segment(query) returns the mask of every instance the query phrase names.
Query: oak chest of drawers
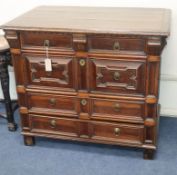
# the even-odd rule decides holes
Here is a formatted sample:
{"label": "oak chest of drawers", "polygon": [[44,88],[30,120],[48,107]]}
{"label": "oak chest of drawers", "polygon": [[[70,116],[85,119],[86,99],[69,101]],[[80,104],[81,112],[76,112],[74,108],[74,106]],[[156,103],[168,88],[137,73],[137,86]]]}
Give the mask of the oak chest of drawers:
{"label": "oak chest of drawers", "polygon": [[44,6],[35,9],[6,24],[2,27],[10,44],[14,67],[21,115],[22,131],[26,145],[32,145],[36,136],[100,143],[111,144],[143,148],[145,158],[152,158],[153,154],[156,149],[156,143],[158,124],[158,94],[161,53],[166,43],[166,39],[169,34],[169,29],[170,11],[166,9],[117,8],[65,7],[50,7]]}

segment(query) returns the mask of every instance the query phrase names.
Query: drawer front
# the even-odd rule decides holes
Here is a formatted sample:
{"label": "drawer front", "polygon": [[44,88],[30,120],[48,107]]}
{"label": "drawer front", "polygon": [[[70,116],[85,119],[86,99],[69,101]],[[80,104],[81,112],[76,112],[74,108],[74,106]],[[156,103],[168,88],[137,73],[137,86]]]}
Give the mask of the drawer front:
{"label": "drawer front", "polygon": [[78,112],[77,107],[78,101],[76,97],[66,96],[58,95],[44,94],[31,93],[27,94],[28,105],[30,112],[37,113],[44,113],[59,114],[64,115],[77,116]]}
{"label": "drawer front", "polygon": [[91,117],[94,118],[110,120],[114,120],[121,121],[138,122],[142,123],[144,118],[145,105],[143,101],[122,100],[114,100],[102,99],[92,98],[91,101]]}
{"label": "drawer front", "polygon": [[77,136],[77,122],[73,120],[67,119],[60,119],[52,117],[50,117],[44,116],[46,117],[35,115],[29,115],[30,119],[30,128],[31,132],[46,133],[56,134],[70,136]]}
{"label": "drawer front", "polygon": [[31,132],[36,133],[53,134],[63,136],[73,136],[78,138],[90,140],[99,142],[99,141],[107,143],[108,142],[113,142],[123,144],[134,144],[139,145],[143,143],[144,127],[143,125],[123,124],[112,123],[104,122],[88,121],[73,119],[66,119],[53,117],[36,115],[31,115],[30,113],[29,117],[30,123],[30,128]]}
{"label": "drawer front", "polygon": [[21,47],[24,48],[41,49],[45,51],[45,47],[43,46],[48,46],[50,50],[55,49],[71,49],[72,47],[72,35],[70,34],[51,33],[49,32],[33,32],[27,31],[29,32],[21,32],[20,37],[21,35]]}
{"label": "drawer front", "polygon": [[136,125],[117,124],[109,123],[97,122],[99,123],[94,122],[96,123],[93,123],[93,130],[94,132],[92,138],[98,140],[112,141],[124,143],[141,144],[143,143],[144,128],[143,124],[142,126]]}
{"label": "drawer front", "polygon": [[142,60],[143,61],[134,61],[114,60],[110,60],[104,59],[106,60],[93,58],[91,59],[90,60],[90,73],[89,71],[90,77],[90,81],[91,91],[99,91],[103,92],[114,93],[114,95],[120,95],[124,94],[124,95],[128,94],[137,95],[141,95],[141,96],[145,94],[145,90],[146,70],[146,62]]}
{"label": "drawer front", "polygon": [[105,51],[109,51],[117,53],[120,51],[132,52],[136,52],[141,51],[141,52],[145,50],[145,43],[146,43],[144,39],[136,38],[117,37],[112,37],[106,36],[102,37],[96,36],[90,36],[88,39],[89,50],[99,52],[99,49],[101,52]]}
{"label": "drawer front", "polygon": [[73,81],[75,74],[73,63],[74,62],[72,57],[66,57],[62,56],[56,57],[50,57],[52,66],[52,70],[50,71],[46,71],[45,66],[45,62],[46,56],[44,55],[28,55],[24,54],[23,56],[25,60],[26,67],[27,73],[26,79],[27,85],[47,86],[53,87],[70,88],[74,90],[74,83]]}

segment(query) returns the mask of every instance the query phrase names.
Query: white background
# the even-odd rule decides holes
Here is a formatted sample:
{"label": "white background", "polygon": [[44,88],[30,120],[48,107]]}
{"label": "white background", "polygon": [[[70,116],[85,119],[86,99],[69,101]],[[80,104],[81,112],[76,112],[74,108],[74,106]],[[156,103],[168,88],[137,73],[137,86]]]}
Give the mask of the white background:
{"label": "white background", "polygon": [[[164,50],[162,56],[161,72],[160,89],[160,97],[161,111],[161,115],[172,116],[177,116],[177,1],[175,0],[99,0],[69,0],[4,0],[0,0],[0,25],[7,22],[12,19],[25,12],[37,6],[42,5],[58,5],[81,6],[111,6],[116,7],[114,6],[121,7],[152,7],[168,8],[172,10],[171,27],[171,36],[169,37],[167,46]],[[11,79],[10,84],[11,97],[14,99],[17,98],[16,95],[15,88],[14,77],[12,69],[10,69],[10,75]],[[0,98],[2,98],[2,93],[0,88]]]}

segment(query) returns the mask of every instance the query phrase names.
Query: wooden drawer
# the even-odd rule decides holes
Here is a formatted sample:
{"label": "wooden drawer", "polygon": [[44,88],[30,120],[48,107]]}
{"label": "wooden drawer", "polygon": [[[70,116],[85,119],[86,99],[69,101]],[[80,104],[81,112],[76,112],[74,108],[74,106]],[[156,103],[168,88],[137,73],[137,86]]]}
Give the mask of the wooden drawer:
{"label": "wooden drawer", "polygon": [[63,135],[70,136],[77,136],[77,122],[74,120],[57,118],[44,116],[34,115],[29,115],[30,119],[30,128],[31,132],[43,133],[50,134],[50,133],[53,134]]}
{"label": "wooden drawer", "polygon": [[91,58],[90,61],[90,73],[89,71],[90,83],[91,91],[98,91],[106,93],[112,93],[115,95],[136,95],[143,96],[145,95],[145,91],[146,69],[146,61],[144,60],[120,60],[122,59],[116,60],[101,59],[95,58]]}
{"label": "wooden drawer", "polygon": [[110,142],[114,142],[118,144],[139,144],[139,145],[143,143],[144,130],[144,126],[143,125],[123,124],[103,122],[89,121],[80,120],[74,119],[67,119],[51,117],[47,116],[33,115],[29,114],[30,122],[30,128],[31,132],[36,133],[53,134],[63,136],[73,136],[78,138],[79,139],[85,139],[89,140],[93,142],[99,142],[99,141],[107,143],[107,141]]}
{"label": "wooden drawer", "polygon": [[143,125],[121,124],[108,123],[100,122],[94,122],[93,125],[93,131],[92,139],[117,142],[124,143],[124,144],[128,143],[137,144],[141,144],[143,143],[144,127]]}
{"label": "wooden drawer", "polygon": [[76,97],[59,95],[44,94],[32,93],[28,93],[27,95],[27,99],[28,107],[31,113],[39,113],[43,114],[43,113],[47,114],[64,115],[68,115],[72,117],[77,117],[78,115],[78,108],[77,110],[78,101]]}
{"label": "wooden drawer", "polygon": [[44,46],[48,45],[49,49],[49,50],[56,49],[72,49],[72,34],[57,33],[47,32],[33,32],[27,31],[29,32],[22,32],[20,33],[21,39],[21,46],[22,48],[37,49],[41,49],[45,51],[45,47]]}
{"label": "wooden drawer", "polygon": [[109,120],[130,122],[133,123],[143,123],[144,118],[145,106],[144,101],[123,100],[114,100],[104,99],[92,98],[91,101],[91,117],[95,119],[99,119],[102,120],[104,119],[109,121]]}
{"label": "wooden drawer", "polygon": [[103,36],[104,37],[96,36],[92,36],[88,37],[88,43],[89,49],[90,51],[103,52],[109,52],[107,51],[115,52],[119,53],[120,51],[131,52],[136,52],[141,51],[142,53],[145,49],[145,43],[146,43],[144,39],[136,38],[119,37]]}
{"label": "wooden drawer", "polygon": [[68,88],[73,90],[74,92],[74,82],[73,80],[75,76],[74,64],[73,57],[63,56],[57,56],[59,57],[54,56],[50,56],[50,58],[52,61],[52,71],[46,71],[45,68],[45,63],[44,61],[46,57],[46,55],[33,55],[23,54],[23,57],[25,61],[25,71],[27,75],[25,76],[26,80],[26,83],[27,85],[44,86],[52,88],[51,87],[56,88],[54,87],[63,88]]}

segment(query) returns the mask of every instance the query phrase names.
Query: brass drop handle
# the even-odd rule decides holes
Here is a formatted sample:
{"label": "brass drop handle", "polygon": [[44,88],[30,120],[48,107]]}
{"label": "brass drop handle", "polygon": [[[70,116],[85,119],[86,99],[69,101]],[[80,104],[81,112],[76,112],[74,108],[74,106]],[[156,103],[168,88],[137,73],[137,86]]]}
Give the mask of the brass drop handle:
{"label": "brass drop handle", "polygon": [[55,98],[51,98],[49,101],[50,105],[55,106],[56,104],[56,99]]}
{"label": "brass drop handle", "polygon": [[81,67],[82,65],[82,67],[85,66],[86,62],[85,59],[80,59],[79,63]]}
{"label": "brass drop handle", "polygon": [[115,73],[114,71],[113,79],[116,81],[120,80],[120,74],[117,70]]}
{"label": "brass drop handle", "polygon": [[120,104],[116,103],[114,107],[114,110],[117,112],[121,111],[120,110]]}
{"label": "brass drop handle", "polygon": [[52,74],[52,71],[46,71],[46,74],[49,78]]}
{"label": "brass drop handle", "polygon": [[116,136],[119,136],[120,134],[120,128],[114,128],[114,132]]}
{"label": "brass drop handle", "polygon": [[56,120],[52,119],[50,122],[50,126],[51,128],[55,128],[56,126]]}
{"label": "brass drop handle", "polygon": [[120,45],[118,41],[117,41],[114,43],[113,50],[120,50]]}
{"label": "brass drop handle", "polygon": [[82,99],[81,101],[81,105],[85,106],[87,104],[87,100],[86,99]]}

